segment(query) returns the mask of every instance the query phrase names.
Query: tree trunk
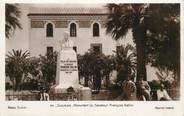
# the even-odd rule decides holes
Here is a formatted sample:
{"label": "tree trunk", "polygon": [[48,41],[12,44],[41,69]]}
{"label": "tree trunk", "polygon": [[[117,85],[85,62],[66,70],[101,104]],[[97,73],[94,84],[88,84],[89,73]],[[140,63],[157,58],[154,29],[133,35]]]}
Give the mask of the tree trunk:
{"label": "tree trunk", "polygon": [[135,28],[133,28],[132,32],[133,30],[133,37],[136,45],[137,57],[137,80],[139,80],[141,75],[141,78],[143,75],[143,80],[147,81],[145,80],[147,80],[146,69],[146,59],[145,48],[146,50],[145,46],[146,44],[145,40],[146,30],[141,26],[140,25],[136,26]]}

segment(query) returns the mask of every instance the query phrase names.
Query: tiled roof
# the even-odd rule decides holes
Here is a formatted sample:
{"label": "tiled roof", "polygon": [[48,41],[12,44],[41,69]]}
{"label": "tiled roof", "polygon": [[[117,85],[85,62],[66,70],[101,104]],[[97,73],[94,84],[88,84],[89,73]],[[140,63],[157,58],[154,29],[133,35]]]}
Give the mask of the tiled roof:
{"label": "tiled roof", "polygon": [[29,9],[29,13],[32,14],[107,14],[108,12],[108,11],[105,7],[97,8],[85,8],[87,7],[81,8],[83,7],[77,8],[72,8],[74,7],[70,8],[66,7],[67,8],[62,8],[58,7],[50,8],[49,7],[45,8],[32,7]]}

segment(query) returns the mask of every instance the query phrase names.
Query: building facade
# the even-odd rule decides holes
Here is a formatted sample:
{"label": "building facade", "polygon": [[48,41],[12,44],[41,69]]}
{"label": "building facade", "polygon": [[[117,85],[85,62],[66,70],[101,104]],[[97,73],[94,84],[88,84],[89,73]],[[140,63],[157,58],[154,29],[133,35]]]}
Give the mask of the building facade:
{"label": "building facade", "polygon": [[58,51],[59,47],[59,41],[62,41],[63,37],[63,33],[66,31],[69,32],[69,37],[74,43],[74,51],[75,49],[78,54],[83,54],[91,48],[92,49],[96,51],[101,52],[107,55],[109,55],[113,53],[113,50],[117,49],[116,48],[116,44],[117,42],[112,39],[111,36],[106,34],[106,32],[105,25],[107,20],[108,12],[105,8],[50,8],[37,8],[33,7],[29,9],[31,12],[27,15],[29,19],[30,23],[29,38],[29,49],[32,56],[36,56],[40,54],[44,54],[48,52],[49,51]]}
{"label": "building facade", "polygon": [[28,50],[32,56],[45,55],[49,51],[57,51],[60,49],[59,45],[59,41],[63,41],[63,32],[69,32],[69,37],[74,43],[74,50],[76,50],[77,54],[83,54],[89,50],[89,49],[93,49],[102,53],[106,55],[110,55],[114,53],[113,51],[116,50],[116,46],[119,46],[120,44],[133,43],[131,33],[130,33],[124,38],[120,41],[116,41],[112,39],[111,35],[106,33],[105,24],[106,26],[107,18],[109,13],[106,7],[103,6],[97,7],[95,5],[88,7],[84,5],[70,5],[44,6],[38,5],[36,6],[32,4],[26,5],[28,4],[21,4],[19,6],[22,13],[21,17],[20,22],[23,28],[22,30],[16,30],[11,40],[6,40],[6,53],[14,49],[19,49]]}

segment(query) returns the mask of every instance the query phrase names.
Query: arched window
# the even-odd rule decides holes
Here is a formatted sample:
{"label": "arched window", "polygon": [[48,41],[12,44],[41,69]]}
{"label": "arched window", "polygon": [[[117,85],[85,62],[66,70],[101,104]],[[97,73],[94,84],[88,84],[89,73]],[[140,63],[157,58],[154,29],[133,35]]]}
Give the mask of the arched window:
{"label": "arched window", "polygon": [[49,37],[53,37],[53,25],[50,23],[48,23],[46,27],[46,36]]}
{"label": "arched window", "polygon": [[99,36],[99,24],[98,23],[94,23],[93,26],[93,36]]}
{"label": "arched window", "polygon": [[70,26],[70,36],[72,37],[76,37],[77,35],[76,24],[75,23],[71,23]]}

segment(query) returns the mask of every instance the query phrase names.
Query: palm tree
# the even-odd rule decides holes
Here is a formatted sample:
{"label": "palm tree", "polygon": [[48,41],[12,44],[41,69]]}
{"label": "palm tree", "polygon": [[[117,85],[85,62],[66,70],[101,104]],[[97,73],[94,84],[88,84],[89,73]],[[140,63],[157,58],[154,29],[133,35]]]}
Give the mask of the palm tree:
{"label": "palm tree", "polygon": [[119,47],[116,52],[116,58],[117,68],[119,73],[118,74],[118,81],[122,81],[127,79],[128,75],[135,75],[136,71],[136,64],[137,66],[136,59],[136,55],[134,47],[129,44],[125,46],[126,45],[123,45],[119,46]]}
{"label": "palm tree", "polygon": [[[172,19],[172,24],[174,21],[179,19],[175,18],[179,13],[179,5],[177,4],[108,4],[107,6],[110,12],[106,26],[107,26],[106,32],[111,34],[114,39],[117,40],[123,38],[127,33],[130,29],[132,32],[133,38],[135,45],[136,43],[137,61],[137,81],[139,78],[141,74],[144,78],[145,81],[146,79],[146,68],[145,66],[148,60],[147,57],[149,51],[154,57],[154,58],[158,58],[155,56],[153,54],[156,47],[160,47],[158,46],[153,46],[149,44],[148,43],[148,42],[152,43],[154,39],[155,40],[159,41],[157,42],[165,41],[166,38],[172,38],[176,40],[177,40],[169,30],[171,30],[169,26]],[[152,50],[148,51],[148,46]],[[174,30],[178,30],[176,29],[174,28]]]}
{"label": "palm tree", "polygon": [[17,90],[22,80],[23,75],[29,72],[28,71],[27,69],[29,68],[27,68],[29,60],[28,61],[29,55],[30,55],[28,51],[23,52],[22,50],[14,50],[13,48],[12,53],[10,51],[8,55],[7,54],[6,63],[6,75],[9,76],[10,79],[13,85],[13,87],[16,91]]}
{"label": "palm tree", "polygon": [[130,28],[132,30],[133,38],[134,41],[136,45],[137,55],[137,78],[141,76],[139,75],[144,75],[144,80],[146,80],[146,69],[145,65],[146,65],[145,59],[146,61],[145,50],[146,46],[145,48],[146,42],[145,44],[146,32],[147,31],[146,29],[145,20],[144,22],[146,15],[146,9],[147,9],[146,5],[142,4],[118,4],[120,5],[113,4],[109,4],[108,7],[109,8],[111,13],[108,18],[109,19],[107,23],[107,33],[111,33],[113,38],[117,40],[126,35]]}
{"label": "palm tree", "polygon": [[5,32],[6,37],[9,38],[12,32],[17,28],[22,29],[21,25],[19,21],[20,15],[21,13],[18,8],[16,4],[6,4],[5,6],[6,10],[5,13],[6,17]]}

